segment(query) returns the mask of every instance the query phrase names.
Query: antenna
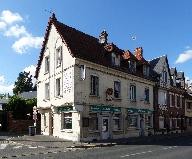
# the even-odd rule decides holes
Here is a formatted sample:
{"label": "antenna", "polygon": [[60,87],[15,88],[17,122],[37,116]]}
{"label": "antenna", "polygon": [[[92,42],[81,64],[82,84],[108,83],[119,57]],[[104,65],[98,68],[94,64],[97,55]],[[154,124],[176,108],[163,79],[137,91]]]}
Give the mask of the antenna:
{"label": "antenna", "polygon": [[48,13],[53,14],[54,13],[52,9],[50,10],[45,9],[44,11]]}

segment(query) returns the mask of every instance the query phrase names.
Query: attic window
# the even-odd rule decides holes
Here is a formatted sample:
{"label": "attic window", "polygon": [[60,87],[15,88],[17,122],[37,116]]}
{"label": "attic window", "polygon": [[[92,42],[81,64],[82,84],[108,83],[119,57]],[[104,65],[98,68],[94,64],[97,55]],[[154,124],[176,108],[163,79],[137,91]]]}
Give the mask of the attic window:
{"label": "attic window", "polygon": [[120,56],[115,54],[116,53],[112,53],[111,56],[111,61],[113,66],[120,66]]}
{"label": "attic window", "polygon": [[62,47],[61,46],[57,48],[56,51],[56,65],[57,67],[61,66],[62,56]]}
{"label": "attic window", "polygon": [[136,72],[136,62],[132,60],[130,60],[129,63],[129,70],[132,72]]}
{"label": "attic window", "polygon": [[149,67],[147,65],[143,65],[143,72],[144,76],[149,76]]}

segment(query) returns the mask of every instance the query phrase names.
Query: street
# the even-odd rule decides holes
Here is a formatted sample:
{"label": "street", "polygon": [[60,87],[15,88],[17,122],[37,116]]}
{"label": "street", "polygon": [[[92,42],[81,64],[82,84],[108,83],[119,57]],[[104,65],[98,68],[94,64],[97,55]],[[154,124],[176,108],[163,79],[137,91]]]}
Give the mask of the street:
{"label": "street", "polygon": [[192,145],[192,140],[191,136],[185,136],[181,137],[173,138],[169,139],[163,139],[160,141],[149,141],[151,142],[142,141],[138,143],[116,144],[118,145],[108,147],[104,147],[85,149],[79,148],[81,149],[73,148],[75,149],[70,149],[58,147],[51,147],[41,146],[35,145],[37,146],[15,143],[2,143],[0,146],[0,158],[20,158],[25,159],[27,158],[34,159],[41,158],[39,159],[50,158],[54,158],[63,159],[61,158],[70,159],[128,159],[167,159],[175,159],[180,158],[187,159],[191,159]]}

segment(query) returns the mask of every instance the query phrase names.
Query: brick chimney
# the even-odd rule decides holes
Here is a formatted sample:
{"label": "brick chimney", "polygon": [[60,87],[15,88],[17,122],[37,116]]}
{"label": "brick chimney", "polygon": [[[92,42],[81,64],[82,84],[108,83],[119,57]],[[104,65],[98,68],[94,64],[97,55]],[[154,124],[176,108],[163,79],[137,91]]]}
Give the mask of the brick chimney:
{"label": "brick chimney", "polygon": [[135,57],[139,60],[141,60],[143,57],[143,48],[141,47],[137,47],[139,48],[136,48],[134,52],[135,52]]}
{"label": "brick chimney", "polygon": [[102,31],[99,37],[99,42],[102,44],[107,44],[107,42],[108,38],[107,40],[108,35],[106,31],[104,31],[106,30]]}

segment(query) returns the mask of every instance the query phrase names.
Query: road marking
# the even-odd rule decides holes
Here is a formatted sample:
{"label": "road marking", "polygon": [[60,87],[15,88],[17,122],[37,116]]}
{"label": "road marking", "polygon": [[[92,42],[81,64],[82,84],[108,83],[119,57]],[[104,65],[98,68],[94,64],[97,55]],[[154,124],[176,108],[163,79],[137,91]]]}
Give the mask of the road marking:
{"label": "road marking", "polygon": [[9,144],[0,144],[0,149],[5,149],[8,145]]}
{"label": "road marking", "polygon": [[34,149],[38,147],[36,146],[34,147],[30,146],[27,148]]}
{"label": "road marking", "polygon": [[23,146],[17,146],[13,147],[13,149],[18,149],[22,147]]}
{"label": "road marking", "polygon": [[122,158],[131,156],[140,155],[148,153],[152,153],[154,151],[148,150],[150,151],[137,152],[138,153],[129,154],[122,156],[119,157],[123,157]]}

